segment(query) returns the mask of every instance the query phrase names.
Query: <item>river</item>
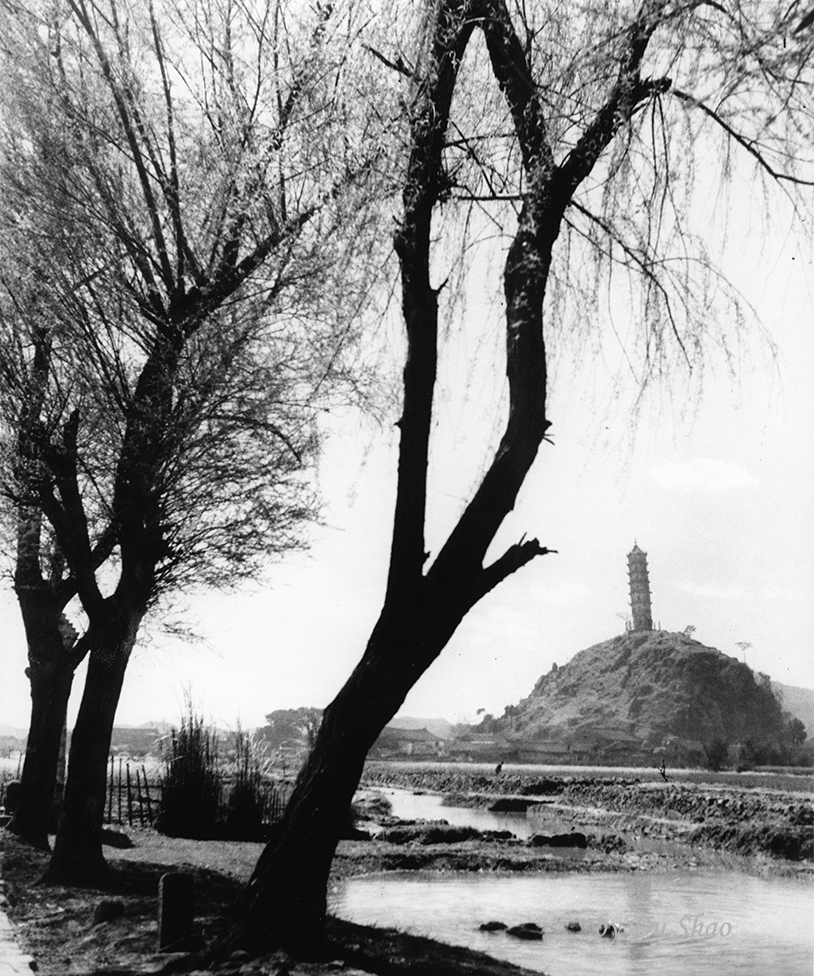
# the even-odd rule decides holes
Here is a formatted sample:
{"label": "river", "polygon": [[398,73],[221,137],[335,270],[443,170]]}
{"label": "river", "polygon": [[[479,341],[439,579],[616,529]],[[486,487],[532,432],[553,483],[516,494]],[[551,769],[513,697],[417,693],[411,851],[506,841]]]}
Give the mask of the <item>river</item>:
{"label": "river", "polygon": [[[328,910],[356,923],[390,927],[479,950],[550,976],[766,976],[811,976],[814,927],[811,886],[792,879],[765,879],[729,871],[665,873],[494,875],[446,875],[417,872],[351,878],[332,889]],[[545,930],[542,942],[517,941],[503,932],[481,933],[478,925],[494,919],[514,926],[532,920]],[[624,928],[615,941],[599,937],[599,926],[610,921]],[[564,927],[571,921],[579,921],[582,931],[573,934]]]}
{"label": "river", "polygon": [[[732,870],[710,870],[600,874],[448,875],[428,872],[392,873],[350,879],[336,886],[329,897],[331,913],[358,923],[388,926],[479,950],[551,976],[697,976],[766,976],[811,976],[814,947],[814,919],[811,884],[794,879],[756,877]],[[442,796],[382,788],[396,816],[406,819],[444,819],[453,824],[488,830],[509,830],[524,839],[548,825],[545,807],[534,808],[533,816],[443,805]],[[481,932],[478,925],[494,919],[512,925],[535,921],[545,932],[542,942],[519,941],[502,932]],[[598,928],[609,921],[624,928],[615,940],[599,938]],[[572,921],[580,922],[580,933],[569,932],[565,926]],[[583,852],[560,849],[558,855],[579,857]]]}
{"label": "river", "polygon": [[482,830],[508,830],[521,839],[527,839],[535,832],[531,821],[524,813],[496,813],[484,808],[457,807],[444,805],[444,796],[429,793],[415,794],[403,789],[383,788],[375,790],[390,801],[393,816],[406,820],[420,819],[433,820],[445,820],[450,824],[456,826],[469,826]]}

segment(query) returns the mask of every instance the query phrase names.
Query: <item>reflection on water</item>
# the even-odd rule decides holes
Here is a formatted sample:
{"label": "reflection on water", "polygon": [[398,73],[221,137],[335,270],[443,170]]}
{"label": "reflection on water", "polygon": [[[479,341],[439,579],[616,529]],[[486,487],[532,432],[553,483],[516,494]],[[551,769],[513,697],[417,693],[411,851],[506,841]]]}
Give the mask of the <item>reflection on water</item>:
{"label": "reflection on water", "polygon": [[[792,879],[763,879],[728,871],[534,876],[395,874],[350,879],[334,888],[330,901],[331,912],[357,923],[389,926],[479,950],[551,976],[638,976],[766,974],[777,976],[811,976],[814,933],[811,886]],[[543,942],[517,942],[504,933],[480,933],[480,923],[497,919],[510,925],[536,921],[545,931]],[[613,941],[598,937],[599,926],[609,921],[623,925],[624,931]],[[569,921],[579,920],[583,931],[573,934],[564,928]]]}
{"label": "reflection on water", "polygon": [[414,794],[406,790],[394,789],[383,789],[379,791],[391,802],[393,816],[408,820],[418,819],[437,820],[445,820],[453,826],[470,826],[480,830],[507,830],[515,834],[518,838],[527,839],[535,832],[525,813],[497,813],[481,808],[468,808],[443,805],[444,796],[431,794]]}
{"label": "reflection on water", "polygon": [[[623,836],[629,845],[639,850],[666,854],[686,851],[679,843],[628,833],[616,824],[606,829],[597,824],[580,820],[578,816],[566,816],[563,810],[552,809],[547,803],[536,803],[530,806],[527,813],[499,813],[480,808],[445,806],[443,796],[430,794],[415,794],[401,789],[390,789],[379,791],[390,800],[394,816],[404,819],[446,820],[454,826],[469,826],[482,830],[507,830],[523,841],[536,834],[568,833],[573,829],[601,836],[610,834]],[[561,857],[581,856],[584,852],[574,848],[558,848],[551,851]]]}

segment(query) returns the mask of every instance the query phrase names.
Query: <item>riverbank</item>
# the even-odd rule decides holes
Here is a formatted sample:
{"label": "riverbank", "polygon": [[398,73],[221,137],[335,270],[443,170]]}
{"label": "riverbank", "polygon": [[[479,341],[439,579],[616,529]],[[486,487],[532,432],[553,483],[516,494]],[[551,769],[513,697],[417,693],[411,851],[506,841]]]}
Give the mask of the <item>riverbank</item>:
{"label": "riverbank", "polygon": [[449,805],[521,810],[528,809],[544,823],[546,819],[560,819],[585,832],[596,831],[598,849],[602,840],[614,835],[659,839],[683,846],[689,860],[725,855],[754,858],[777,872],[810,873],[814,868],[814,804],[810,793],[755,786],[747,787],[627,776],[567,775],[539,775],[515,771],[498,774],[463,768],[436,767],[427,764],[405,765],[368,763],[362,783],[369,787],[389,787],[442,794]]}
{"label": "riverbank", "polygon": [[[170,839],[144,829],[130,832],[132,848],[106,848],[111,881],[103,890],[39,886],[37,882],[50,857],[0,830],[0,857],[7,901],[5,908],[12,920],[19,943],[35,960],[40,976],[151,976],[155,974],[186,973],[192,976],[211,976],[200,952],[164,953],[157,952],[157,894],[159,878],[166,872],[182,870],[193,875],[195,892],[195,929],[202,945],[214,943],[263,849],[261,844]],[[330,959],[307,963],[280,951],[257,959],[239,951],[215,967],[215,971],[250,976],[416,976],[535,976],[527,970],[484,954],[389,929],[358,925],[332,917],[328,924]],[[362,858],[349,873],[364,873],[368,863]],[[347,866],[356,859],[346,853],[340,860]]]}

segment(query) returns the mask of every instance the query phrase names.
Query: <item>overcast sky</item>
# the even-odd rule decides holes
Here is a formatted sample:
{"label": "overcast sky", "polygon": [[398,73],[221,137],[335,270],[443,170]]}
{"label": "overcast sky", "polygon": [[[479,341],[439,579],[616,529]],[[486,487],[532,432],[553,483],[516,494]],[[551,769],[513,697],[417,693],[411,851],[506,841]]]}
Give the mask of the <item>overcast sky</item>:
{"label": "overcast sky", "polygon": [[[671,631],[694,625],[697,640],[740,658],[737,642],[750,642],[746,662],[782,683],[814,687],[811,665],[814,627],[814,394],[814,273],[811,256],[788,233],[781,217],[769,237],[753,235],[748,220],[737,220],[726,253],[727,270],[755,305],[778,350],[776,360],[755,332],[746,344],[738,382],[732,381],[721,356],[711,358],[702,399],[685,400],[686,378],[678,374],[646,400],[633,437],[634,382],[613,395],[617,367],[605,357],[560,366],[549,409],[555,446],[545,444],[500,539],[504,546],[527,534],[560,553],[536,559],[482,601],[407,699],[402,714],[472,720],[480,708],[498,714],[528,694],[539,676],[584,648],[623,632],[628,606],[626,555],[635,541],[648,553],[655,624]],[[332,417],[318,478],[325,502],[323,525],[313,530],[311,550],[271,568],[267,580],[240,594],[211,594],[190,599],[186,619],[203,639],[193,644],[169,639],[156,631],[136,648],[127,674],[117,724],[178,719],[187,690],[206,716],[225,726],[255,727],[275,708],[328,704],[360,656],[381,607],[389,548],[396,459],[395,415],[381,429],[350,414]],[[474,298],[467,328],[443,355],[428,541],[431,553],[466,498],[471,478],[484,468],[484,447],[497,428],[492,402],[502,387],[500,324]],[[29,707],[24,638],[9,584],[0,593],[0,725],[28,726]],[[79,670],[70,711],[76,710],[85,672]],[[474,354],[487,366],[472,372]]]}

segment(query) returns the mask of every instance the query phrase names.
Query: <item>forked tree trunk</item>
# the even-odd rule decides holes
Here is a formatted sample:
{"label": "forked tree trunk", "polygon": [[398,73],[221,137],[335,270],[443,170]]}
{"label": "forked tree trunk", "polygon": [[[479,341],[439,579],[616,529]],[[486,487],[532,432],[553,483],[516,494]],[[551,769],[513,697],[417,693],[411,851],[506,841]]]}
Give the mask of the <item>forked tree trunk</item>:
{"label": "forked tree trunk", "polygon": [[45,589],[28,591],[18,586],[18,593],[29,649],[29,665],[26,671],[30,681],[32,711],[18,803],[7,829],[32,845],[44,850],[49,850],[48,835],[51,824],[59,758],[68,702],[78,658],[72,654],[73,639],[63,630],[61,608]]}
{"label": "forked tree trunk", "polygon": [[48,834],[51,821],[60,750],[74,670],[60,661],[49,666],[30,668],[32,707],[31,720],[21,781],[19,800],[7,829],[29,843],[43,850],[49,850]]}
{"label": "forked tree trunk", "polygon": [[106,774],[114,721],[129,656],[132,649],[138,624],[124,615],[124,619],[95,630],[101,636],[93,639],[82,700],[72,735],[62,811],[52,857],[43,879],[47,883],[82,885],[100,885],[107,879],[108,871],[102,850],[102,833],[107,787]]}
{"label": "forked tree trunk", "polygon": [[[442,650],[467,612],[489,591],[535,557],[550,551],[534,540],[518,542],[488,565],[487,552],[515,500],[550,425],[546,417],[547,369],[542,310],[554,246],[571,196],[639,102],[666,87],[664,81],[643,82],[638,71],[656,21],[647,2],[630,30],[618,77],[606,99],[561,165],[555,162],[528,52],[514,28],[504,0],[441,0],[427,6],[425,67],[411,111],[411,152],[403,193],[404,215],[394,241],[401,267],[403,313],[408,341],[393,538],[385,606],[361,662],[324,716],[315,746],[299,777],[277,837],[264,852],[241,902],[238,917],[215,955],[240,947],[261,951],[282,945],[300,952],[319,949],[324,930],[327,881],[342,822],[360,778],[368,750],[418,679]],[[511,112],[522,160],[525,190],[504,272],[506,346],[509,410],[501,443],[466,508],[428,569],[424,530],[437,349],[437,292],[431,285],[432,215],[445,179],[442,157],[457,74],[474,28],[484,32],[491,66]]]}
{"label": "forked tree trunk", "polygon": [[449,625],[425,627],[424,607],[405,603],[397,612],[384,612],[371,637],[365,655],[333,702],[326,708],[314,746],[299,776],[274,840],[265,848],[234,915],[234,924],[225,942],[217,948],[219,956],[238,947],[258,953],[282,946],[304,957],[319,955],[323,951],[327,884],[333,856],[369,751],[384,726],[394,716],[412,686],[441,650],[448,637]]}
{"label": "forked tree trunk", "polygon": [[424,533],[429,445],[437,358],[437,293],[430,284],[430,250],[432,215],[441,183],[441,155],[458,69],[479,13],[471,0],[447,0],[434,6],[430,17],[429,68],[411,119],[413,144],[403,197],[405,216],[394,242],[402,269],[402,303],[408,342],[393,537],[385,605],[360,663],[324,715],[315,746],[299,776],[277,836],[264,851],[238,909],[232,928],[215,951],[217,957],[234,948],[262,951],[282,946],[303,954],[320,951],[324,935],[328,875],[344,819],[361,776],[368,751],[415,683],[440,653],[467,612],[494,586],[545,550],[535,539],[512,546],[490,566],[484,564],[487,550],[516,496],[545,432],[545,359],[541,333],[542,277],[555,235],[540,244],[540,235],[530,232],[527,209],[520,218],[521,230],[507,266],[507,350],[510,391],[509,421],[493,462],[455,528],[427,571]]}

